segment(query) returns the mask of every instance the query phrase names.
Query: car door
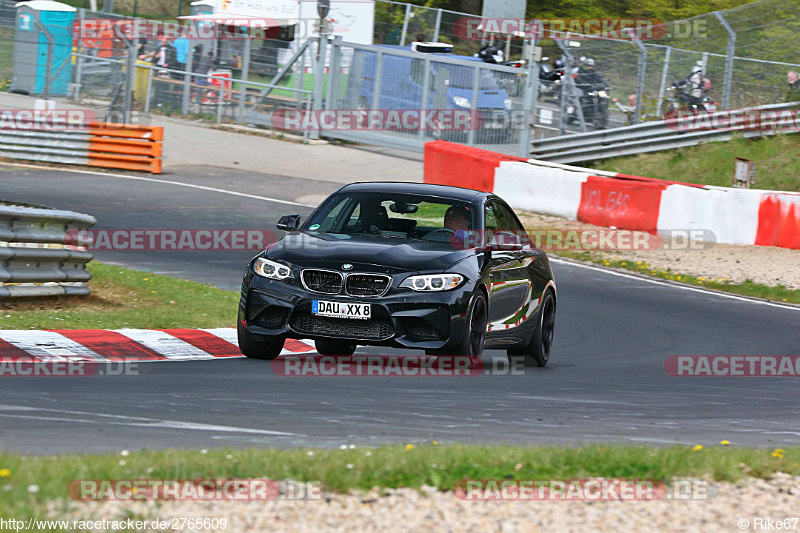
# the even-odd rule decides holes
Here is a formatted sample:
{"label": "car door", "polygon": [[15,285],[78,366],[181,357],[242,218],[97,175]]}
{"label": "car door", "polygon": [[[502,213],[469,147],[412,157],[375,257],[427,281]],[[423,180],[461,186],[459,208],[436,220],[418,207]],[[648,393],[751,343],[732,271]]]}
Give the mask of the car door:
{"label": "car door", "polygon": [[[489,331],[507,329],[517,326],[525,316],[531,298],[532,288],[529,274],[530,256],[523,250],[508,250],[492,249],[488,268],[489,286]],[[524,233],[516,218],[505,205],[495,199],[486,203],[485,212],[486,243],[490,245],[498,232]]]}

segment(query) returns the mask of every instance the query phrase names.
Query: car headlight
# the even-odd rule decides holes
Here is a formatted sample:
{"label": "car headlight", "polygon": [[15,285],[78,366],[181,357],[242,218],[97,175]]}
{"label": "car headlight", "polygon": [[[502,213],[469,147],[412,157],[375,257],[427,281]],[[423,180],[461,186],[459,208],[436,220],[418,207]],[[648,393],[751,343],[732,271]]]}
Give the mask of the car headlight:
{"label": "car headlight", "polygon": [[438,274],[434,275],[421,275],[411,276],[405,279],[399,286],[401,288],[408,288],[420,292],[426,292],[445,291],[454,289],[461,285],[465,278],[457,274]]}
{"label": "car headlight", "polygon": [[292,277],[291,269],[287,266],[264,258],[258,258],[254,264],[254,271],[260,276],[276,280],[284,280]]}
{"label": "car headlight", "polygon": [[603,90],[602,90],[598,92],[599,97],[603,98],[607,98],[608,96],[608,95],[607,91]]}
{"label": "car headlight", "polygon": [[471,109],[472,105],[469,99],[465,97],[459,96],[454,96],[453,99],[454,104],[458,107],[469,109]]}

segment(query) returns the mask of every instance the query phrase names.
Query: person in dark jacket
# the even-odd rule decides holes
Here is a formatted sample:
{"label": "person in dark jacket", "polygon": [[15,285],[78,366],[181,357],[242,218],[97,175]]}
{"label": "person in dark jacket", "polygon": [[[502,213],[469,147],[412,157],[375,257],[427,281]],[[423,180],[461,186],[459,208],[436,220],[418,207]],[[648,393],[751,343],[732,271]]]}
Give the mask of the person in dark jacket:
{"label": "person in dark jacket", "polygon": [[[177,68],[177,56],[175,48],[171,45],[166,35],[159,35],[160,45],[153,51],[142,55],[138,58],[144,60],[150,60],[158,69],[157,76],[161,78],[173,78],[176,74],[180,77],[180,73],[169,72]],[[157,82],[154,78],[155,100],[155,107],[162,107],[177,108],[180,104],[180,99],[177,92],[171,90],[170,83],[163,81]]]}
{"label": "person in dark jacket", "polygon": [[177,65],[177,53],[175,47],[171,45],[166,35],[161,34],[159,37],[160,43],[158,47],[154,51],[141,55],[138,59],[149,60],[155,65],[163,69],[175,69]]}

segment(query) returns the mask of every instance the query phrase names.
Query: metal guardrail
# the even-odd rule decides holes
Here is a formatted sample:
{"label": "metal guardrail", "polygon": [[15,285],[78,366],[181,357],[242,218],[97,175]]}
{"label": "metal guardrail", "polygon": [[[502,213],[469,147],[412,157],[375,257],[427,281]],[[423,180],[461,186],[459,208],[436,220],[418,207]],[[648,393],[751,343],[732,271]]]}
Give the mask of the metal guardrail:
{"label": "metal guardrail", "polygon": [[84,296],[90,294],[90,288],[85,284],[92,276],[86,269],[86,264],[94,257],[90,252],[70,249],[64,245],[68,242],[82,248],[92,243],[81,235],[80,231],[90,228],[96,221],[93,216],[69,211],[14,205],[0,205],[0,301],[21,298],[57,296]]}
{"label": "metal guardrail", "polygon": [[87,123],[49,123],[41,121],[36,129],[19,130],[8,128],[0,128],[0,156],[9,158],[59,163],[144,171],[161,174],[163,127],[151,127],[121,124],[111,124],[95,122]]}
{"label": "metal guardrail", "polygon": [[[730,141],[736,134],[746,137],[756,137],[786,132],[786,130],[766,131],[758,129],[711,129],[694,131],[690,130],[682,131],[677,127],[680,123],[679,118],[665,121],[653,121],[625,127],[535,140],[531,142],[531,158],[558,163],[573,163],[692,146],[708,142]],[[797,103],[785,103],[752,108],[748,111],[765,111],[797,108]]]}

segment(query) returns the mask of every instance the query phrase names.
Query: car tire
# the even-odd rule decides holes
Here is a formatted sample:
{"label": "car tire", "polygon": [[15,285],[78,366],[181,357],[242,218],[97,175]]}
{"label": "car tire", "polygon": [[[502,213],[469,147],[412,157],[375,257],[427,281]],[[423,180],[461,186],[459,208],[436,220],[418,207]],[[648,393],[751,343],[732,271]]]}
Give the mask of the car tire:
{"label": "car tire", "polygon": [[515,365],[521,360],[524,366],[533,367],[545,367],[549,360],[554,336],[556,302],[552,292],[548,290],[544,294],[540,308],[537,314],[537,328],[529,345],[520,349],[512,349],[507,351],[510,364]]}
{"label": "car tire", "polygon": [[351,356],[357,350],[357,344],[353,342],[344,340],[319,339],[315,341],[315,346],[317,351],[320,355],[331,356]]}
{"label": "car tire", "polygon": [[448,351],[449,355],[460,356],[468,356],[470,359],[470,366],[474,367],[480,364],[486,336],[488,323],[488,307],[486,298],[483,292],[479,290],[475,294],[467,312],[467,329],[466,333],[455,348]]}
{"label": "car tire", "polygon": [[240,322],[237,328],[237,335],[238,343],[241,353],[248,358],[264,360],[272,360],[279,356],[283,349],[285,341],[285,337],[281,336],[272,337],[266,336],[258,336],[258,338],[247,330]]}

